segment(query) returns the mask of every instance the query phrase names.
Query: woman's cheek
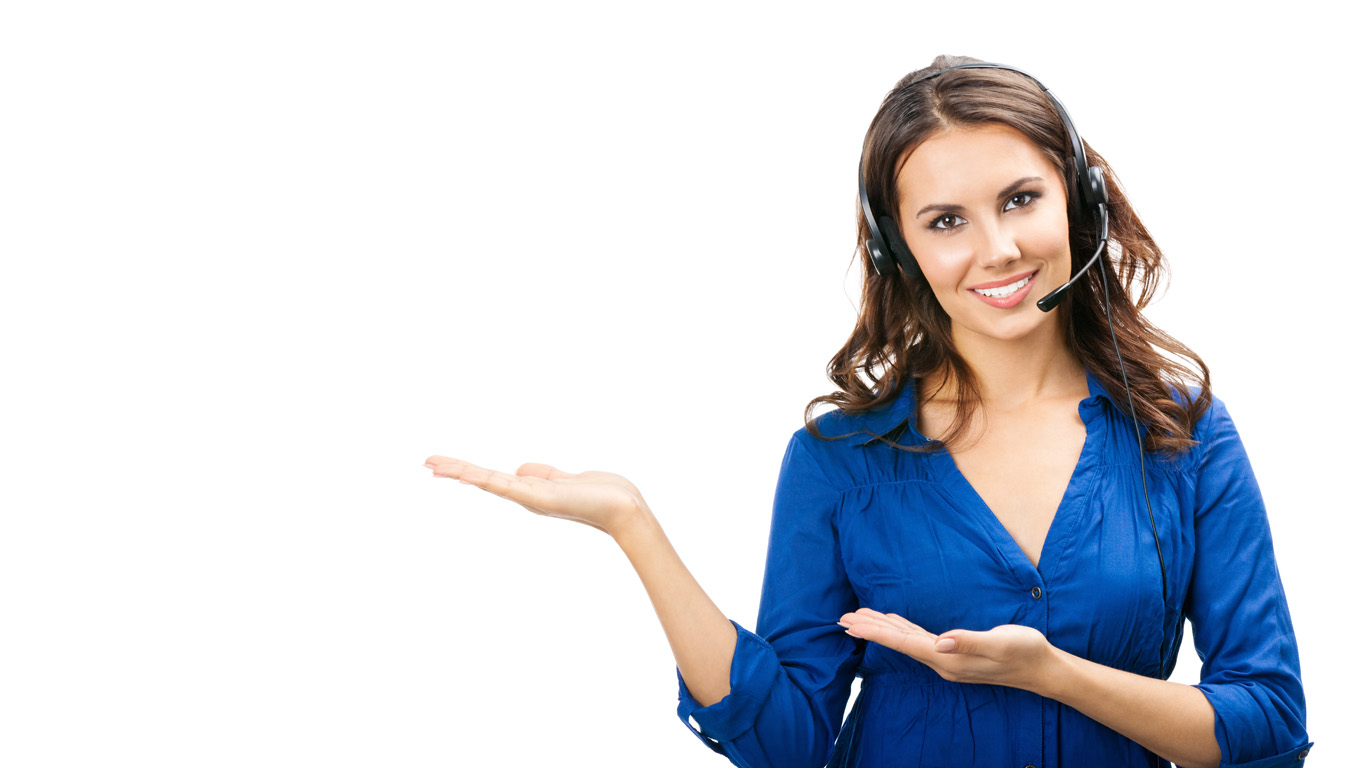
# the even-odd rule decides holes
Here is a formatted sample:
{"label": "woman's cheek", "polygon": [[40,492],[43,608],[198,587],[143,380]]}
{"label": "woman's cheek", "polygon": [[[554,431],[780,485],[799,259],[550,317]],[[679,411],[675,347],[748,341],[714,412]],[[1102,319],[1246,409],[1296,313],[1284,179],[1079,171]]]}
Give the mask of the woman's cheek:
{"label": "woman's cheek", "polygon": [[925,279],[942,305],[948,297],[955,295],[960,284],[966,279],[971,259],[971,253],[958,253],[954,249],[944,248],[923,247],[918,251],[913,250]]}
{"label": "woman's cheek", "polygon": [[1068,224],[1065,212],[1061,214],[1039,220],[1037,227],[1032,227],[1027,234],[1027,241],[1023,243],[1022,255],[1032,255],[1047,257],[1062,257],[1066,263],[1070,263],[1070,249]]}

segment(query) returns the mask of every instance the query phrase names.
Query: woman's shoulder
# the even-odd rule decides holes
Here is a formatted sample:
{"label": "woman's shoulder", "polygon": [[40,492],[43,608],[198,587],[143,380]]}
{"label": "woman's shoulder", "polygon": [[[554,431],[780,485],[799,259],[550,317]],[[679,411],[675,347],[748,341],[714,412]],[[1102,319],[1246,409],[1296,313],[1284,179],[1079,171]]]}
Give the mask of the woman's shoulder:
{"label": "woman's shoulder", "polygon": [[916,398],[913,382],[900,387],[894,382],[885,382],[889,390],[885,399],[880,395],[876,398],[883,402],[863,410],[853,410],[838,407],[810,419],[803,431],[841,442],[847,441],[853,445],[861,445],[895,430],[915,418]]}
{"label": "woman's shoulder", "polygon": [[914,394],[910,387],[905,387],[883,405],[866,410],[854,411],[837,408],[816,416],[794,434],[794,440],[799,438],[805,441],[809,449],[818,444],[825,446],[827,450],[847,451],[904,431],[915,420],[915,401]]}
{"label": "woman's shoulder", "polygon": [[821,472],[834,487],[845,489],[865,484],[891,470],[887,465],[897,463],[896,455],[905,451],[879,450],[892,443],[908,443],[917,439],[912,427],[914,423],[914,398],[911,392],[901,392],[888,403],[865,411],[853,411],[837,408],[815,416],[792,434],[784,463],[785,468],[804,463]]}
{"label": "woman's shoulder", "polygon": [[[1193,444],[1190,449],[1184,452],[1182,465],[1191,472],[1199,472],[1210,464],[1234,457],[1245,462],[1245,452],[1242,447],[1241,438],[1225,401],[1210,391],[1207,407],[1201,413],[1193,426],[1191,437]],[[1202,389],[1193,385],[1189,390],[1189,402],[1196,402],[1202,396]],[[1185,393],[1174,391],[1173,398],[1178,404],[1187,402]]]}
{"label": "woman's shoulder", "polygon": [[1223,399],[1211,393],[1209,405],[1201,415],[1195,426],[1192,437],[1207,451],[1223,440],[1239,440],[1238,430],[1228,405]]}

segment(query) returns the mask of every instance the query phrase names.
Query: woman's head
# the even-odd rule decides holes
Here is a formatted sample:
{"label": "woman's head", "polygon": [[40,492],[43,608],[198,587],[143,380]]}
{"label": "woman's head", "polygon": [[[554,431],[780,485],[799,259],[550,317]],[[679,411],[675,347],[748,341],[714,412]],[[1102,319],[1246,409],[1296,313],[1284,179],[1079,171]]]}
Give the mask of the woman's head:
{"label": "woman's head", "polygon": [[[951,69],[978,59],[940,56],[930,67],[908,74],[886,95],[865,136],[861,173],[874,216],[889,216],[913,252],[924,250],[926,274],[877,273],[865,244],[872,233],[859,202],[857,251],[865,272],[860,318],[848,342],[829,363],[828,374],[841,390],[809,404],[808,418],[818,404],[829,403],[854,412],[874,409],[892,400],[905,383],[934,381],[953,388],[959,414],[943,440],[950,444],[963,437],[980,399],[972,370],[954,348],[952,315],[974,318],[971,288],[995,284],[993,266],[1008,267],[1010,259],[942,270],[949,238],[922,228],[954,222],[932,216],[935,202],[957,203],[1002,193],[1021,177],[1043,178],[1031,191],[1052,193],[1015,200],[1045,203],[1053,237],[1035,226],[1029,231],[1029,253],[1014,260],[1030,275],[1047,263],[1025,301],[1010,310],[1024,318],[1022,329],[1055,325],[1073,354],[1112,392],[1122,391],[1106,320],[1101,273],[1109,277],[1112,314],[1140,415],[1162,448],[1188,443],[1189,426],[1204,408],[1172,402],[1171,386],[1186,392],[1183,380],[1209,381],[1203,363],[1189,350],[1147,323],[1138,312],[1155,294],[1163,266],[1161,252],[1133,211],[1105,161],[1079,139],[1087,166],[1099,167],[1109,189],[1110,243],[1106,258],[1073,286],[1055,311],[1045,317],[1033,303],[1077,271],[1093,253],[1098,241],[1098,221],[1078,200],[1073,139],[1052,100],[1037,82],[1022,73],[1000,68]],[[1001,183],[984,172],[974,177],[982,189],[955,188],[944,164],[920,160],[960,162],[974,151],[1005,141],[1016,149],[1014,156],[1032,155],[1034,172]],[[1022,222],[1008,201],[1002,199],[998,222],[1001,232]],[[1193,367],[1170,361],[1153,351],[1154,345],[1192,361]],[[956,189],[964,200],[942,200],[935,195]],[[958,302],[945,311],[944,296]]]}
{"label": "woman's head", "polygon": [[[890,218],[898,234],[926,243],[906,207],[908,190],[943,185],[956,168],[930,168],[924,163],[907,163],[928,142],[941,145],[947,136],[981,134],[1002,130],[1029,143],[1052,168],[1046,183],[1061,182],[1065,200],[1048,200],[1049,205],[1062,202],[1068,214],[1065,234],[1072,237],[1078,256],[1095,248],[1095,226],[1090,212],[1079,210],[1074,189],[1076,166],[1073,139],[1064,118],[1038,83],[1022,73],[1003,68],[952,69],[967,64],[981,64],[976,58],[939,56],[930,67],[909,74],[885,97],[865,136],[861,172],[873,214]],[[870,288],[880,289],[880,303],[906,304],[918,321],[937,333],[947,334],[950,321],[942,301],[931,301],[925,280],[883,280],[873,274],[871,256],[865,250],[862,254]],[[868,222],[860,219],[860,243],[871,233]],[[1030,292],[1035,302],[1047,292],[1036,286]],[[1050,283],[1049,291],[1066,280]]]}
{"label": "woman's head", "polygon": [[1061,343],[1060,314],[1041,312],[1035,304],[1043,296],[1065,284],[1071,274],[1067,193],[1062,177],[1046,155],[1022,133],[997,122],[968,127],[953,127],[929,137],[904,157],[896,177],[899,229],[919,268],[910,291],[930,290],[950,325],[952,344],[961,352],[972,341],[1001,340],[1022,344],[1029,337],[1047,345]]}

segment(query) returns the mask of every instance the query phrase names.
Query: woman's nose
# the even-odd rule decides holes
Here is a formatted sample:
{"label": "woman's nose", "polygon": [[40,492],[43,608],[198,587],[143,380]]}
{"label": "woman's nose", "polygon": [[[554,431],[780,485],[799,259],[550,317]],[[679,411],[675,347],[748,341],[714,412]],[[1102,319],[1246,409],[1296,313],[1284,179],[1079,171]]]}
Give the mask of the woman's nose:
{"label": "woman's nose", "polygon": [[977,261],[981,266],[991,268],[1005,266],[1020,258],[1021,254],[1012,232],[1008,229],[996,223],[992,223],[979,228],[979,241],[977,245]]}

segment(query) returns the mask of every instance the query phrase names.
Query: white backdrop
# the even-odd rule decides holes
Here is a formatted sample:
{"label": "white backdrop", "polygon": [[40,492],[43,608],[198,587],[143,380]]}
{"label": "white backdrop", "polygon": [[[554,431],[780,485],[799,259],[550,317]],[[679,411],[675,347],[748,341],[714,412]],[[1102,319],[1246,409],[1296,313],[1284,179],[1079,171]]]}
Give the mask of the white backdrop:
{"label": "white backdrop", "polygon": [[[1152,317],[1203,355],[1259,470],[1299,636],[1317,763],[1343,764],[1355,739],[1345,709],[1362,682],[1340,618],[1364,510],[1349,474],[1360,467],[1356,369],[1359,277],[1360,84],[1347,54],[1351,24],[1312,1],[1274,15],[1211,11],[1198,4],[899,4],[581,3],[272,2],[13,3],[0,12],[0,492],[0,764],[19,766],[446,766],[479,764],[722,765],[676,721],[673,657],[625,557],[597,530],[536,517],[469,487],[431,478],[421,461],[436,452],[508,469],[528,460],[622,472],[641,487],[692,571],[728,615],[753,626],[777,463],[808,399],[831,390],[822,368],[852,327],[855,168],[862,135],[882,96],[901,75],[946,52],[1009,63],[1036,74],[1063,100],[1086,139],[1109,159],[1172,263],[1174,280]],[[1176,677],[1193,683],[1199,665],[1188,647]]]}

